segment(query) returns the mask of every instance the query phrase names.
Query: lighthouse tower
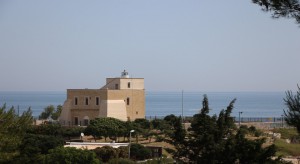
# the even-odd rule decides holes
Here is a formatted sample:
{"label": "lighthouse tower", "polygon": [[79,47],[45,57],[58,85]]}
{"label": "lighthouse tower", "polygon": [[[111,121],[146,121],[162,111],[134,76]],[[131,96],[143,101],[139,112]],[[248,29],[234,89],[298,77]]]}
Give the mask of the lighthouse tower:
{"label": "lighthouse tower", "polygon": [[121,78],[129,78],[129,75],[127,71],[125,69],[121,74]]}

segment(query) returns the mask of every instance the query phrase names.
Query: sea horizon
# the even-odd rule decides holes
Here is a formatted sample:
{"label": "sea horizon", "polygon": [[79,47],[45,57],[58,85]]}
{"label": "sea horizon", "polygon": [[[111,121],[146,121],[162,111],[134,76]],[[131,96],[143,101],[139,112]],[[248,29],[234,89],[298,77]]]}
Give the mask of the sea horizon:
{"label": "sea horizon", "polygon": [[[181,115],[190,117],[199,112],[202,106],[203,95],[207,95],[210,106],[210,115],[217,114],[222,110],[226,108],[233,99],[237,99],[234,105],[232,116],[237,117],[239,112],[243,112],[242,117],[279,117],[283,114],[284,104],[285,92],[201,92],[193,91],[195,92],[181,91],[146,91],[145,95],[146,103],[145,107],[146,113],[146,117],[163,117],[167,115],[173,114],[177,116]],[[33,112],[33,116],[37,117],[48,105],[63,105],[66,98],[66,91],[0,91],[0,103],[1,107],[5,102],[8,109],[12,106],[14,106],[16,110],[19,107],[20,112],[26,111],[30,106]]]}

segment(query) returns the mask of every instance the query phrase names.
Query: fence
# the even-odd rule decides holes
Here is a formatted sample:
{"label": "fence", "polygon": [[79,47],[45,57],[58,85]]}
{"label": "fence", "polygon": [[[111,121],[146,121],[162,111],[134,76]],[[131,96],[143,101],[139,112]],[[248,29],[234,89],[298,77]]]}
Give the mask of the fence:
{"label": "fence", "polygon": [[[234,119],[237,123],[239,122],[243,123],[252,122],[266,122],[281,123],[285,122],[283,117],[240,117],[240,120],[239,117],[233,117]],[[162,119],[166,116],[145,116],[145,119],[149,120]],[[186,122],[190,121],[193,118],[190,116],[185,116],[184,115],[183,120]]]}

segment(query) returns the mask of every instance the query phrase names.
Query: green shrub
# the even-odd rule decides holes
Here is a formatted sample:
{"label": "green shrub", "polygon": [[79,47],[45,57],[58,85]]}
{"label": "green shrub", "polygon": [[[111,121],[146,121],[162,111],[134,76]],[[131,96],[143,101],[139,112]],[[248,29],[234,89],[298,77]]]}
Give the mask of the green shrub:
{"label": "green shrub", "polygon": [[110,162],[107,163],[112,164],[134,164],[135,162],[129,159],[121,158],[117,158],[119,159],[115,158],[108,161]]}
{"label": "green shrub", "polygon": [[117,158],[118,156],[118,151],[114,148],[110,146],[102,146],[104,147],[94,149],[93,151],[94,151],[99,159],[104,162],[108,162],[110,159]]}
{"label": "green shrub", "polygon": [[143,160],[147,159],[151,157],[151,150],[148,149],[143,146],[144,145],[138,144],[131,144],[130,152],[130,156],[132,159],[139,160]]}

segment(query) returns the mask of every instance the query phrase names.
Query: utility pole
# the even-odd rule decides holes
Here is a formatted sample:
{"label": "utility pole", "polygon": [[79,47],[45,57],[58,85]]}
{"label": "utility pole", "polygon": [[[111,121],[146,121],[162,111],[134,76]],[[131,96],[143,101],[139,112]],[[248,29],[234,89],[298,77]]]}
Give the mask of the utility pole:
{"label": "utility pole", "polygon": [[239,128],[240,126],[241,120],[240,115],[244,112],[239,112]]}
{"label": "utility pole", "polygon": [[182,91],[182,124],[183,122],[183,89]]}

